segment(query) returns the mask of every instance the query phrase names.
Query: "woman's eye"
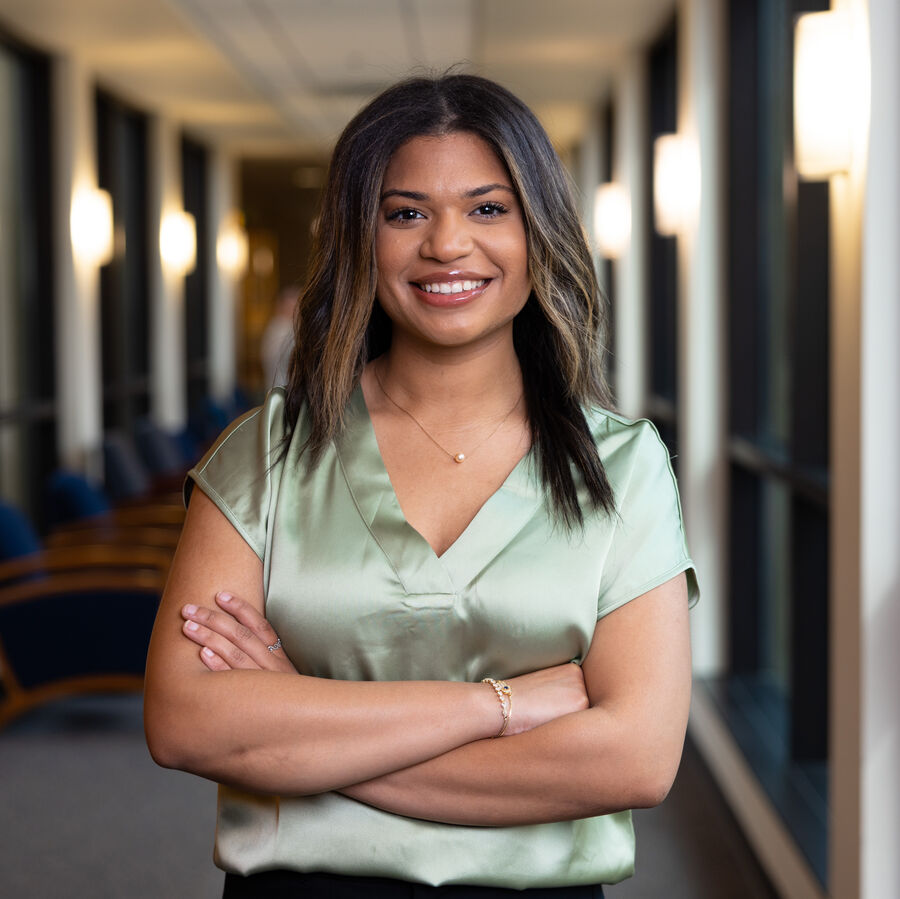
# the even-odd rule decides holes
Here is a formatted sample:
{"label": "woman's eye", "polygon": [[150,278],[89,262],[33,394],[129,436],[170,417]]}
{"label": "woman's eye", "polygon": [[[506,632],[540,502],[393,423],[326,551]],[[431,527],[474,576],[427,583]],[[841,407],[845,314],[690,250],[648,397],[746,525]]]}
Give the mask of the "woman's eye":
{"label": "woman's eye", "polygon": [[414,209],[408,208],[400,208],[387,213],[386,218],[389,221],[405,222],[414,220],[421,217],[421,213]]}
{"label": "woman's eye", "polygon": [[507,207],[498,202],[493,201],[480,204],[475,211],[477,215],[484,217],[496,217],[508,211]]}

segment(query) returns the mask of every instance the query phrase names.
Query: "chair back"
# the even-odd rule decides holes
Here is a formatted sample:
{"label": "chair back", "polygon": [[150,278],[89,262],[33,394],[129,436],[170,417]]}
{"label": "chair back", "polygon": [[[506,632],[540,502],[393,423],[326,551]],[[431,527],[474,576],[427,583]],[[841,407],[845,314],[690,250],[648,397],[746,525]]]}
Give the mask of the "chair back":
{"label": "chair back", "polygon": [[50,477],[47,488],[47,503],[48,519],[51,525],[57,525],[109,512],[110,504],[104,492],[89,482],[84,476],[74,472],[59,470]]}
{"label": "chair back", "polygon": [[0,502],[0,560],[15,558],[38,552],[41,548],[41,543],[32,525],[22,512],[12,505]]}

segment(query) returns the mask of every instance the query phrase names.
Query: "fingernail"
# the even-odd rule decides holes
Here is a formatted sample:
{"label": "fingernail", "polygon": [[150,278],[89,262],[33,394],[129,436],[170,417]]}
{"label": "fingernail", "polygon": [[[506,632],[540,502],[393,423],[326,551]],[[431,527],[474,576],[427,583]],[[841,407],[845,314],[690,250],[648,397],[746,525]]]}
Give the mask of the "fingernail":
{"label": "fingernail", "polygon": [[214,653],[210,648],[204,647],[201,651],[202,654],[207,657],[210,658],[214,657]]}
{"label": "fingernail", "polygon": [[229,602],[233,598],[232,594],[225,592],[217,594],[219,600],[223,602]]}
{"label": "fingernail", "polygon": [[185,626],[187,630],[194,632],[199,630],[199,626],[196,622],[188,621]]}
{"label": "fingernail", "polygon": [[188,615],[193,615],[197,613],[198,607],[193,604],[189,604],[184,607],[184,612]]}

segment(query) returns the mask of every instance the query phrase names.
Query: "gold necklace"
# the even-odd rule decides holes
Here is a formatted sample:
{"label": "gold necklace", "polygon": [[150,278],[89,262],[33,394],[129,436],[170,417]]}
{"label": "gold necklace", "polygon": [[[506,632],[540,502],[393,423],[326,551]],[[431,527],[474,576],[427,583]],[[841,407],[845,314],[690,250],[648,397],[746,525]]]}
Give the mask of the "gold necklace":
{"label": "gold necklace", "polygon": [[[463,452],[452,453],[443,447],[429,432],[415,416],[392,398],[385,388],[378,373],[377,367],[373,364],[372,369],[377,382],[384,396],[399,410],[410,418],[432,443],[456,463],[460,464],[468,458],[467,454]],[[518,406],[524,394],[520,394],[515,403],[490,433],[471,449],[468,455],[473,453],[490,439],[495,434],[511,415]]]}

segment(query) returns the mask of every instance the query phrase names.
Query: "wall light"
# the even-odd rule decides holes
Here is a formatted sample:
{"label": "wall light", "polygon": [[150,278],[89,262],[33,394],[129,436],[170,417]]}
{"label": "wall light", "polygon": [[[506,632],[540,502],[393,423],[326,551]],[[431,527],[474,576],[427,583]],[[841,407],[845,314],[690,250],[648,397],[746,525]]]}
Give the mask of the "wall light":
{"label": "wall light", "polygon": [[612,259],[617,259],[626,251],[630,243],[631,229],[631,206],[629,194],[623,186],[613,181],[599,185],[595,194],[594,211],[594,231],[599,249],[603,256]]}
{"label": "wall light", "polygon": [[695,141],[677,133],[658,136],[654,144],[654,170],[653,177],[655,226],[658,233],[665,236],[675,236],[695,223],[699,210],[701,186],[699,149]]}
{"label": "wall light", "polygon": [[163,217],[160,229],[160,249],[163,265],[174,274],[184,276],[190,273],[196,267],[196,229],[194,217],[183,211],[171,211]]}
{"label": "wall light", "polygon": [[70,213],[70,228],[73,251],[77,260],[83,264],[97,267],[107,264],[112,260],[115,248],[112,197],[107,191],[83,186],[74,192]]}
{"label": "wall light", "polygon": [[237,278],[244,274],[248,266],[249,252],[247,232],[242,225],[240,215],[236,213],[228,217],[221,226],[217,241],[216,253],[219,266],[233,278]]}
{"label": "wall light", "polygon": [[853,153],[853,131],[857,109],[864,101],[860,81],[861,62],[859,58],[858,43],[854,38],[854,21],[848,12],[830,11],[802,15],[797,19],[795,31],[794,82],[794,134],[796,167],[800,176],[809,179],[824,179],[831,175],[849,170]]}

